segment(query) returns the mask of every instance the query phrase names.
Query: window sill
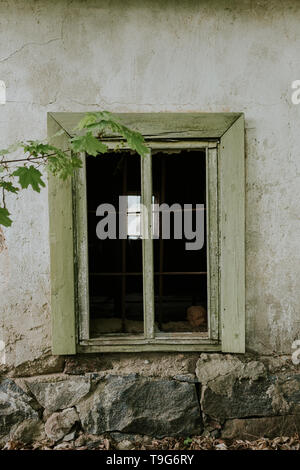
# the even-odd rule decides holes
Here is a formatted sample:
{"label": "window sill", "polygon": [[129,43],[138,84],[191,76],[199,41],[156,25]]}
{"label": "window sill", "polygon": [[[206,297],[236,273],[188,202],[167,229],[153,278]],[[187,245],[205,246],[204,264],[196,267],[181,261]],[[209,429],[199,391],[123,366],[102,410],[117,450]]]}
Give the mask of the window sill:
{"label": "window sill", "polygon": [[100,336],[96,338],[81,341],[76,350],[81,353],[86,352],[131,352],[154,351],[200,351],[221,351],[221,346],[217,340],[213,340],[209,338],[207,333],[158,333],[154,339],[147,339],[142,335],[120,335]]}

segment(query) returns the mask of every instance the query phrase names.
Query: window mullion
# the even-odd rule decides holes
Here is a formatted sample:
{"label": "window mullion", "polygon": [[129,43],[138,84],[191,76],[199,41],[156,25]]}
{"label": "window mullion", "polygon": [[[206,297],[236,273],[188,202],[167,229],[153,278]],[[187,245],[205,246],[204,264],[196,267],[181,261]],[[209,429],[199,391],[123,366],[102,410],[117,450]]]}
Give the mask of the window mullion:
{"label": "window mullion", "polygon": [[149,149],[149,153],[145,156],[141,158],[141,189],[142,205],[141,209],[142,221],[142,227],[143,263],[143,289],[144,323],[144,334],[146,339],[154,338],[154,287],[153,250],[152,227],[152,159],[151,152]]}

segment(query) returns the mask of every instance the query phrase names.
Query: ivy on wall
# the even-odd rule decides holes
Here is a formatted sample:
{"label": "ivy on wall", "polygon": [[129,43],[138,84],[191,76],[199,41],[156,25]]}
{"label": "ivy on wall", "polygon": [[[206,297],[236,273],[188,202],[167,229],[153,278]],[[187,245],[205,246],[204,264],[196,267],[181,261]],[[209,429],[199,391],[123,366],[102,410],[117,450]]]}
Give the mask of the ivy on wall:
{"label": "ivy on wall", "polygon": [[[6,193],[18,194],[20,190],[30,188],[39,193],[41,188],[46,186],[42,178],[43,176],[40,170],[44,169],[61,179],[65,180],[83,166],[79,154],[83,152],[90,156],[96,157],[107,152],[108,146],[100,140],[108,132],[122,137],[129,147],[143,157],[148,151],[142,135],[121,124],[115,116],[108,111],[101,112],[86,113],[75,129],[82,132],[78,135],[70,138],[68,149],[62,150],[51,144],[52,139],[65,132],[60,130],[50,141],[43,141],[31,140],[18,142],[5,149],[0,150],[0,188],[2,192],[2,200],[0,204],[0,225],[8,227],[13,223],[5,199]],[[22,157],[15,159],[6,158],[18,150],[22,151]]]}

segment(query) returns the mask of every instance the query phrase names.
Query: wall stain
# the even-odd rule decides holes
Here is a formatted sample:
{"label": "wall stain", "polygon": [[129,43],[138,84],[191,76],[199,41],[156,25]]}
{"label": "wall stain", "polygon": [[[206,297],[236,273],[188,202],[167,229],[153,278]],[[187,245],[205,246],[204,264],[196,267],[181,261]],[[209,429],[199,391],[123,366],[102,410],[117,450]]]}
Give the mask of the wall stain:
{"label": "wall stain", "polygon": [[6,249],[7,249],[6,240],[2,229],[0,226],[0,253]]}

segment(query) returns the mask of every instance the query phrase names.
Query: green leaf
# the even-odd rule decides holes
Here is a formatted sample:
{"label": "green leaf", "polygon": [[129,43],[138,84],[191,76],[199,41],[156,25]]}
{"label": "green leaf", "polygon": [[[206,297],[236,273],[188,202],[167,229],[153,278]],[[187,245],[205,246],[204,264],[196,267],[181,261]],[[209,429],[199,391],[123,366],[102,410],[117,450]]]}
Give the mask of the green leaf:
{"label": "green leaf", "polygon": [[100,153],[104,153],[107,152],[107,146],[101,142],[95,137],[93,136],[92,132],[88,132],[83,136],[77,136],[73,138],[72,138],[71,142],[72,148],[75,152],[85,152],[90,155],[95,156],[96,156]]}
{"label": "green leaf", "polygon": [[4,208],[0,207],[0,225],[7,227],[11,226],[12,222],[12,221],[9,217],[10,214],[6,208]]}
{"label": "green leaf", "polygon": [[184,445],[186,445],[186,446],[192,443],[192,439],[189,437],[184,440]]}
{"label": "green leaf", "polygon": [[12,185],[14,184],[10,183],[12,182],[0,181],[0,187],[4,188],[5,190],[9,192],[16,193],[19,191],[19,188]]}
{"label": "green leaf", "polygon": [[41,156],[45,156],[50,153],[56,150],[56,148],[51,145],[50,144],[39,141],[27,141],[27,142],[23,144],[24,151],[25,153],[27,152],[32,156],[36,157]]}
{"label": "green leaf", "polygon": [[74,129],[75,130],[79,130],[88,129],[98,125],[101,121],[106,123],[117,122],[117,118],[111,113],[107,111],[103,111],[101,112],[94,112],[86,113],[85,115]]}
{"label": "green leaf", "polygon": [[85,128],[88,129],[91,135],[91,131],[101,133],[105,133],[105,131],[109,131],[114,134],[122,136],[126,140],[129,147],[140,155],[145,156],[149,151],[145,143],[143,136],[138,132],[132,130],[125,126],[121,124],[118,120],[112,113],[105,111],[101,112],[87,113],[77,126],[77,129],[81,129]]}
{"label": "green leaf", "polygon": [[18,168],[14,173],[13,171],[13,176],[15,176],[19,177],[19,183],[23,189],[27,189],[30,184],[35,192],[40,192],[40,187],[45,187],[45,183],[42,181],[41,176],[42,176],[41,172],[33,166],[28,167],[22,167]]}
{"label": "green leaf", "polygon": [[136,151],[137,153],[143,157],[146,156],[149,151],[145,144],[143,136],[139,133],[134,131],[132,131],[124,126],[122,126],[122,131],[121,135],[126,139],[128,144],[131,149]]}
{"label": "green leaf", "polygon": [[75,130],[81,130],[88,127],[90,124],[94,124],[97,120],[97,116],[96,113],[86,113],[84,117],[82,118],[78,124],[74,129]]}

